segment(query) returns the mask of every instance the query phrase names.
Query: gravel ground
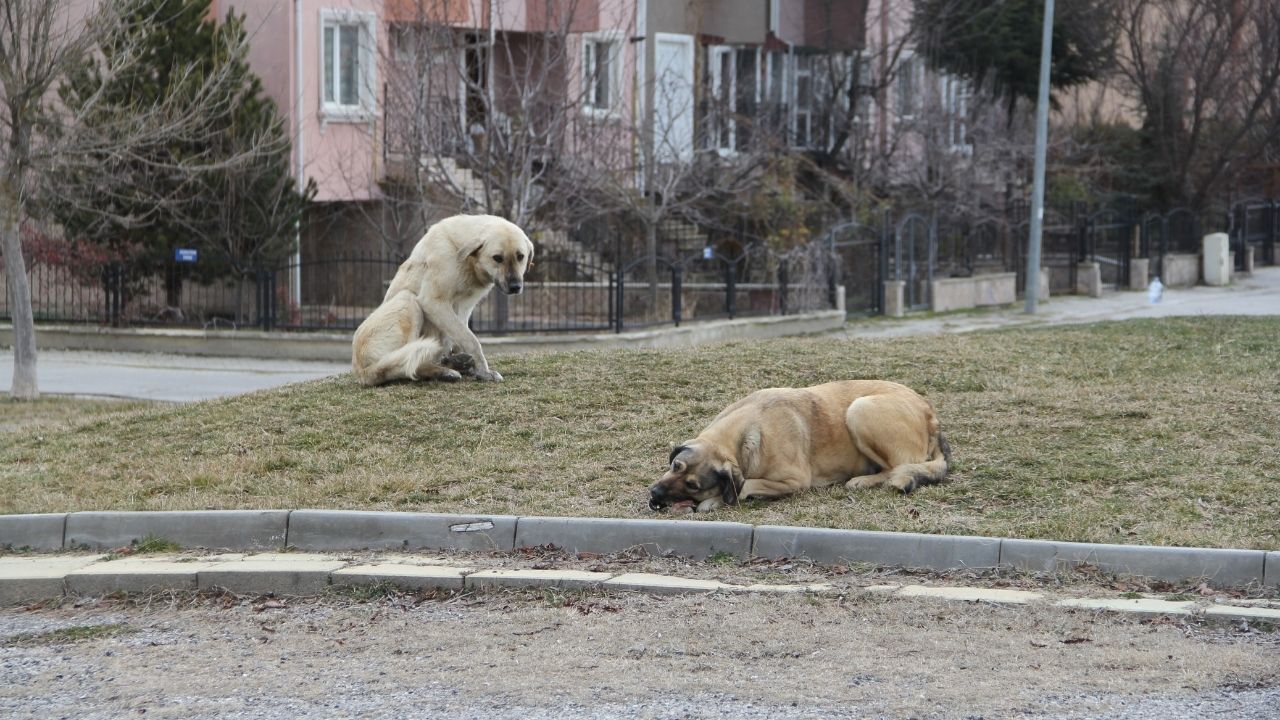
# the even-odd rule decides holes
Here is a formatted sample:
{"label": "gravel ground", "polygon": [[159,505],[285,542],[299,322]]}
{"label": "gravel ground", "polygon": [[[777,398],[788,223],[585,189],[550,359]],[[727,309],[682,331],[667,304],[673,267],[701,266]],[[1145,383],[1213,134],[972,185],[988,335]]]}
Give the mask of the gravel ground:
{"label": "gravel ground", "polygon": [[[1214,717],[1274,719],[1280,706],[1280,633],[1273,629],[1150,621],[1043,607],[1011,608],[980,604],[945,604],[877,597],[649,596],[636,594],[507,592],[482,594],[392,595],[360,602],[345,596],[317,600],[171,596],[0,612],[0,717],[336,718],[758,718],[845,717],[1127,719]],[[106,629],[101,635],[71,641],[54,631],[95,626]]]}

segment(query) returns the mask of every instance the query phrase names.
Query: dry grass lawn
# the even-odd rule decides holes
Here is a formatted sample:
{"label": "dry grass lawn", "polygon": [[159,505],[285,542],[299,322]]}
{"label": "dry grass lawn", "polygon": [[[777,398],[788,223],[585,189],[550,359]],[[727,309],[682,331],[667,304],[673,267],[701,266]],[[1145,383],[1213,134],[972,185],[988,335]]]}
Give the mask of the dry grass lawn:
{"label": "dry grass lawn", "polygon": [[497,359],[505,384],[402,384],[364,390],[347,376],[212,402],[108,412],[57,425],[12,429],[12,404],[0,405],[0,453],[0,513],[101,509],[334,508],[651,518],[644,504],[646,486],[658,477],[671,444],[694,436],[724,405],[754,389],[863,377],[897,379],[933,400],[956,456],[952,482],[904,497],[885,491],[846,492],[842,487],[773,502],[751,502],[712,517],[742,522],[1133,543],[1280,549],[1280,320],[1219,317],[1146,321],[886,340],[792,339],[711,346],[688,350],[587,352]]}

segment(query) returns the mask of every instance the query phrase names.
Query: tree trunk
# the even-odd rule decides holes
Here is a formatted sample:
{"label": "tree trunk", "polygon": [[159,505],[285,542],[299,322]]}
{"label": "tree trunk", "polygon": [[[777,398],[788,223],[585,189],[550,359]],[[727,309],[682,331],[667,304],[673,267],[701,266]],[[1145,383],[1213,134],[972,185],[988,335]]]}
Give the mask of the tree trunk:
{"label": "tree trunk", "polygon": [[656,312],[658,291],[657,246],[657,223],[649,220],[646,224],[646,272],[649,284],[649,307]]}
{"label": "tree trunk", "polygon": [[0,236],[7,279],[13,329],[13,358],[14,366],[11,389],[11,397],[16,400],[36,400],[39,396],[36,372],[36,345],[31,297],[26,268],[22,253],[20,236],[18,198],[11,192],[4,192],[0,200]]}

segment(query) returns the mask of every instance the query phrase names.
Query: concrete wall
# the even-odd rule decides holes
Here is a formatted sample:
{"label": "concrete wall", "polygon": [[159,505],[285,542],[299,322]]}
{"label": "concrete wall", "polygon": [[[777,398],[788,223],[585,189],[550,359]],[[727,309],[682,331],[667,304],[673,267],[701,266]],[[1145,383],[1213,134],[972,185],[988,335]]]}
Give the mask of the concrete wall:
{"label": "concrete wall", "polygon": [[1185,287],[1197,285],[1200,277],[1200,259],[1198,254],[1167,254],[1163,260],[1163,274],[1160,281],[1167,287]]}
{"label": "concrete wall", "polygon": [[932,311],[941,312],[985,306],[1004,305],[1016,302],[1016,273],[1010,272],[961,278],[951,278],[934,281],[932,285]]}

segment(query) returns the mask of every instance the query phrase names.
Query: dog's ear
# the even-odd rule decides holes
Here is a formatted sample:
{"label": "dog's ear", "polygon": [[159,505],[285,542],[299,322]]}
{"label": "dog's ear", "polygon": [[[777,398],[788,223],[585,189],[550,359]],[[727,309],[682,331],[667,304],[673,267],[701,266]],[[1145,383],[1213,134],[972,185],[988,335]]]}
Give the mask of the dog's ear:
{"label": "dog's ear", "polygon": [[481,250],[485,243],[485,238],[479,235],[476,235],[464,241],[460,246],[458,257],[460,261],[470,257],[476,256]]}
{"label": "dog's ear", "polygon": [[669,457],[667,462],[668,466],[675,460],[676,456],[688,449],[687,446],[682,444],[677,446],[671,450]]}
{"label": "dog's ear", "polygon": [[727,505],[734,505],[738,503],[740,490],[745,481],[737,465],[733,463],[729,463],[724,470],[718,470],[717,473],[720,477],[722,488],[722,500]]}

